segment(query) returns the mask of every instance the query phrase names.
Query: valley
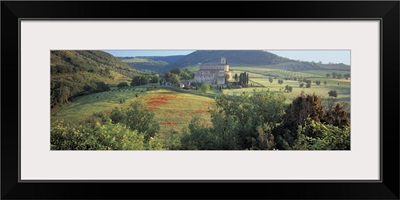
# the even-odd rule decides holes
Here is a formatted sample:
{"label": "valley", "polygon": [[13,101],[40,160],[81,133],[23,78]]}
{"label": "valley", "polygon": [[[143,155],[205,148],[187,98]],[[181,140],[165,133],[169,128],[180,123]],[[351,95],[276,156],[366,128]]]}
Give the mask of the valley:
{"label": "valley", "polygon": [[[142,148],[150,150],[219,149],[252,149],[263,148],[270,149],[333,148],[337,147],[308,146],[304,147],[298,146],[299,138],[286,145],[285,140],[292,141],[284,136],[277,137],[280,133],[277,128],[279,124],[285,124],[287,110],[296,100],[313,98],[318,102],[309,105],[325,110],[321,115],[322,122],[335,124],[328,115],[336,104],[340,104],[339,111],[344,113],[343,117],[350,116],[350,102],[351,86],[350,67],[347,71],[343,66],[337,69],[311,63],[302,63],[303,68],[296,70],[290,70],[294,63],[288,59],[269,54],[261,59],[270,60],[263,65],[230,64],[228,77],[223,85],[210,85],[204,89],[205,84],[193,81],[202,64],[199,60],[182,56],[162,57],[140,57],[136,58],[126,57],[118,59],[111,58],[112,63],[103,61],[103,53],[93,52],[68,53],[73,56],[73,60],[61,51],[57,56],[53,55],[52,69],[61,69],[52,75],[53,86],[52,93],[54,100],[51,110],[51,121],[52,127],[65,127],[52,132],[52,138],[58,138],[54,144],[61,142],[68,143],[63,145],[73,149],[74,143],[69,144],[71,139],[60,139],[77,130],[100,126],[109,126],[113,124],[121,124],[127,128],[131,127],[131,131],[141,130],[150,124],[154,133],[140,132],[131,134],[141,134],[144,138]],[[259,133],[259,126],[254,121],[247,125],[240,125],[244,119],[237,121],[238,125],[230,124],[239,119],[234,117],[238,113],[219,118],[228,113],[224,106],[233,105],[235,101],[228,103],[233,99],[239,98],[244,103],[228,109],[241,110],[246,106],[255,107],[244,102],[262,95],[263,103],[276,100],[280,102],[274,106],[264,108],[272,110],[257,115],[272,114],[267,112],[280,113],[278,118],[284,121],[264,122],[271,125],[273,134],[277,134],[271,146],[265,146],[249,142],[240,143],[244,138],[232,135],[234,141],[227,140],[225,134],[239,134],[241,129],[253,125]],[[129,117],[132,113],[148,117],[134,119],[142,128],[137,129]],[[245,74],[248,78],[247,82],[241,82],[237,77],[241,74]],[[248,121],[260,118],[249,113]],[[83,132],[79,132],[79,138],[91,137]],[[151,146],[148,137],[153,138],[156,145]],[[211,52],[199,52],[202,57]],[[332,129],[328,135],[341,130]],[[62,150],[61,146],[53,146],[52,148]],[[223,141],[234,142],[227,146]],[[311,118],[319,123],[319,118]],[[347,118],[343,118],[343,123],[347,123]],[[217,131],[220,127],[226,127],[221,131]],[[236,62],[244,62],[243,60],[236,59]],[[218,56],[228,52],[219,52]],[[262,130],[259,134],[268,134]],[[185,66],[180,68],[174,67],[180,65]],[[313,110],[303,110],[308,113]],[[287,127],[288,132],[293,127]],[[86,68],[79,68],[82,64]],[[216,57],[211,56],[211,61]]]}

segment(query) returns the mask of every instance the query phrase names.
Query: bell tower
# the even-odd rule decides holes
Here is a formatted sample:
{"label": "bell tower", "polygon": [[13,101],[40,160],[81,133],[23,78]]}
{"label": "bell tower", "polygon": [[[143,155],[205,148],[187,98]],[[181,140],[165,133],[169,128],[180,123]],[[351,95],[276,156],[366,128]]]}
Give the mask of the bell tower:
{"label": "bell tower", "polygon": [[225,57],[221,57],[221,64],[227,64],[226,59]]}

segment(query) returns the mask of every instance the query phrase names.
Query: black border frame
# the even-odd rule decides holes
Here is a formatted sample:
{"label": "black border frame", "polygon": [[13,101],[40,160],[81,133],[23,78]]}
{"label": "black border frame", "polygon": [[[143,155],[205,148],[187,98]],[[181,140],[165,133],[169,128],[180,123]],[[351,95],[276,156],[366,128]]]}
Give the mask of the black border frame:
{"label": "black border frame", "polygon": [[[395,1],[337,2],[288,2],[261,1],[255,2],[145,2],[134,2],[130,1],[112,2],[99,1],[85,2],[45,2],[1,1],[1,40],[2,44],[1,59],[1,106],[1,176],[1,198],[8,199],[37,199],[128,198],[152,199],[157,198],[239,198],[295,199],[300,198],[315,199],[356,199],[399,199],[399,60],[399,2]],[[381,136],[386,133],[381,139],[381,181],[334,182],[288,181],[277,181],[273,182],[259,181],[236,182],[226,181],[191,181],[111,182],[99,183],[95,181],[78,182],[60,181],[56,183],[19,182],[19,140],[16,125],[20,133],[20,127],[16,120],[20,113],[20,76],[18,75],[18,90],[9,84],[10,81],[15,82],[15,78],[7,74],[19,73],[19,19],[51,19],[112,19],[187,19],[204,20],[223,19],[227,20],[236,19],[252,20],[263,19],[300,19],[323,20],[374,19],[381,19]],[[168,189],[167,192],[146,193],[144,188],[151,188],[158,190]],[[162,12],[151,12],[150,8],[156,5],[166,10]],[[220,12],[227,4],[231,12]],[[179,9],[190,7],[197,9]],[[18,107],[18,114],[14,111]],[[179,12],[172,9],[178,8]]]}

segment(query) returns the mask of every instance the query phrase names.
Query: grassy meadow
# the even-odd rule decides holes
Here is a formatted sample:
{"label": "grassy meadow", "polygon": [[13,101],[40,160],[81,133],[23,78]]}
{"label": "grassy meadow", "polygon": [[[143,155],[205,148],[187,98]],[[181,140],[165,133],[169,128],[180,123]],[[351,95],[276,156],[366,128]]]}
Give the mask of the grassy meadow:
{"label": "grassy meadow", "polygon": [[[337,70],[313,70],[297,72],[261,67],[230,66],[232,76],[245,72],[249,73],[249,84],[253,84],[253,87],[244,88],[228,90],[223,90],[224,94],[232,95],[233,94],[239,94],[243,92],[251,92],[255,89],[260,90],[279,91],[283,91],[287,99],[286,103],[290,103],[293,98],[298,96],[303,92],[306,94],[311,94],[315,93],[317,95],[322,96],[323,100],[329,98],[328,92],[335,89],[338,93],[337,101],[347,103],[350,105],[350,79],[333,79],[332,77],[328,78],[326,76],[327,73],[342,73],[340,74],[350,73],[349,71]],[[301,88],[298,79],[307,79],[312,81],[311,88],[306,88],[305,85]],[[284,92],[286,85],[292,86],[293,90],[292,92]],[[278,84],[278,79],[282,79],[284,84]],[[273,83],[269,82],[269,77],[273,77]],[[297,80],[285,80],[286,77],[291,79],[296,78]],[[320,81],[321,85],[317,85],[315,81]],[[324,85],[324,81],[326,81],[327,85]],[[231,81],[234,81],[232,77]]]}
{"label": "grassy meadow", "polygon": [[160,123],[160,136],[176,131],[180,132],[183,128],[187,127],[193,116],[197,115],[202,119],[205,125],[210,124],[210,115],[208,111],[214,104],[214,99],[203,95],[199,95],[188,93],[175,91],[167,88],[162,89],[147,86],[132,88],[116,89],[104,92],[82,96],[75,99],[67,105],[59,110],[52,113],[52,120],[63,120],[67,123],[73,123],[75,124],[89,118],[94,112],[104,112],[108,115],[114,107],[129,107],[130,103],[136,100],[140,99],[144,101],[148,110],[155,113],[155,119]]}

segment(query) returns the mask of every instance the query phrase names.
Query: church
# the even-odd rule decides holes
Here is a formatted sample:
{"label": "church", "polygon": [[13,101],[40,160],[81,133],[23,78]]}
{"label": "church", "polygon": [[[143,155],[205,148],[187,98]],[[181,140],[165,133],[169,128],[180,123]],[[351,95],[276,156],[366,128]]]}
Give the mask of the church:
{"label": "church", "polygon": [[210,83],[212,85],[219,85],[226,84],[225,75],[228,74],[230,78],[229,67],[229,66],[225,57],[221,57],[221,62],[219,63],[209,63],[201,64],[200,66],[200,70],[196,73],[195,74],[194,78],[196,82]]}

